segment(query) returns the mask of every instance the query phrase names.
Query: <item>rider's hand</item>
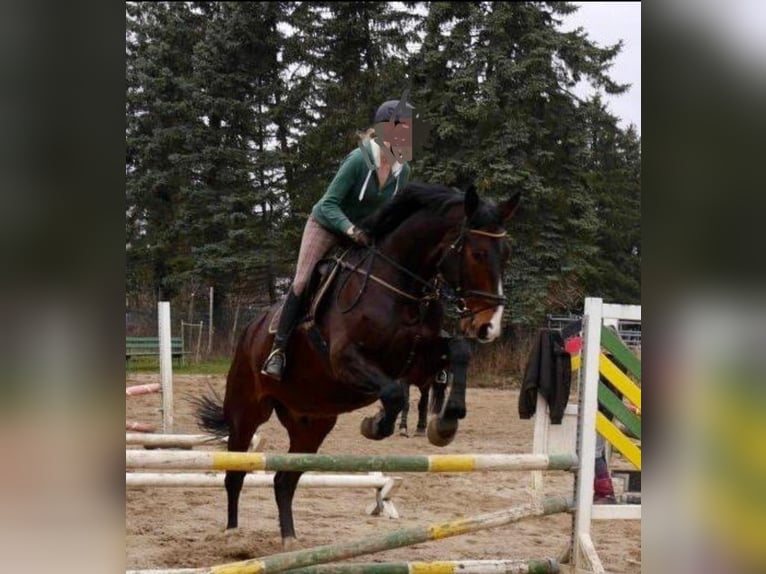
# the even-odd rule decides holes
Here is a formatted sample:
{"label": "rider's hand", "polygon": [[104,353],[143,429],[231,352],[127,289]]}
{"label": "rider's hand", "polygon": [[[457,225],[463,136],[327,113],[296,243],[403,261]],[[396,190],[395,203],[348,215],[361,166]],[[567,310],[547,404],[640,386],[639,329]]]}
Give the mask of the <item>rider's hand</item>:
{"label": "rider's hand", "polygon": [[353,225],[347,230],[347,235],[355,242],[360,245],[367,246],[367,248],[370,244],[370,241],[366,234],[360,229]]}

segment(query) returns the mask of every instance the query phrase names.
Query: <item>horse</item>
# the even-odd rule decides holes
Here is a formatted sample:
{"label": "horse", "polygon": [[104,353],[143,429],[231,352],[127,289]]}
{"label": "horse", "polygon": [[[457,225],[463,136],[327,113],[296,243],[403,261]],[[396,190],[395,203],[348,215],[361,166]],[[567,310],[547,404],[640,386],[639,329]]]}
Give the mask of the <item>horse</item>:
{"label": "horse", "polygon": [[[420,389],[420,397],[418,403],[418,418],[416,427],[415,436],[424,436],[426,431],[428,408],[428,403],[430,395],[430,386],[426,386]],[[408,381],[403,381],[402,384],[404,397],[403,406],[400,415],[399,430],[399,434],[405,437],[409,436],[408,428],[409,402],[410,394],[409,390],[410,386]]]}
{"label": "horse", "polygon": [[[424,436],[427,428],[429,410],[434,413],[440,412],[442,406],[449,374],[443,369],[430,384],[420,387],[420,397],[417,404],[418,410],[418,416],[416,427],[415,436]],[[405,437],[409,437],[408,426],[410,383],[407,381],[402,381],[402,389],[404,393],[404,403],[400,415],[399,430],[399,434]]]}
{"label": "horse", "polygon": [[[365,438],[378,441],[391,436],[404,400],[401,379],[423,389],[441,370],[449,369],[454,380],[441,411],[428,425],[428,441],[440,446],[448,444],[456,434],[459,420],[466,416],[465,387],[472,340],[488,343],[500,336],[503,307],[502,276],[511,251],[506,238],[506,223],[519,205],[520,191],[499,203],[481,199],[473,185],[465,191],[434,184],[412,182],[363,224],[373,245],[349,247],[342,257],[335,257],[336,274],[310,319],[294,330],[287,345],[287,366],[280,382],[259,373],[273,343],[269,329],[279,305],[275,305],[246,326],[238,341],[227,377],[223,402],[212,396],[197,397],[197,424],[212,435],[228,436],[227,451],[247,452],[253,434],[274,412],[290,437],[289,453],[316,453],[340,416],[380,401],[379,413],[362,419],[360,431]],[[290,549],[297,545],[291,505],[301,472],[277,471],[273,482],[283,548]],[[239,497],[246,472],[227,470],[225,478],[227,497],[227,529],[237,528]],[[444,336],[450,313],[455,314],[456,335]]]}

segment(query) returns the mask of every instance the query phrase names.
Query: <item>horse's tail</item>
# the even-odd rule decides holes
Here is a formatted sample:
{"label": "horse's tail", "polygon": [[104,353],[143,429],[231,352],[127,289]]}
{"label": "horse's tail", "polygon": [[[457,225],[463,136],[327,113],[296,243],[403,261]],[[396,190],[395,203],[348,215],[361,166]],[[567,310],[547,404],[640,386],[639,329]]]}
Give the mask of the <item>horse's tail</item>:
{"label": "horse's tail", "polygon": [[220,397],[211,388],[211,393],[197,397],[189,398],[194,405],[195,417],[199,428],[214,436],[221,438],[225,438],[229,433],[229,429],[224,414],[223,403]]}

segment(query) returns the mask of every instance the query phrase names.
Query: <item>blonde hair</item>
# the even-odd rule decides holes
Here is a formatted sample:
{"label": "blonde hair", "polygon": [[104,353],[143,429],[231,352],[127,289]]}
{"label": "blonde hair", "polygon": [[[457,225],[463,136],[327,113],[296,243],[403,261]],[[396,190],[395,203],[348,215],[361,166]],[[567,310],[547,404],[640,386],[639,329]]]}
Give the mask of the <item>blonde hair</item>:
{"label": "blonde hair", "polygon": [[370,140],[375,138],[377,134],[374,127],[371,127],[364,130],[360,130],[356,132],[357,140],[363,143]]}

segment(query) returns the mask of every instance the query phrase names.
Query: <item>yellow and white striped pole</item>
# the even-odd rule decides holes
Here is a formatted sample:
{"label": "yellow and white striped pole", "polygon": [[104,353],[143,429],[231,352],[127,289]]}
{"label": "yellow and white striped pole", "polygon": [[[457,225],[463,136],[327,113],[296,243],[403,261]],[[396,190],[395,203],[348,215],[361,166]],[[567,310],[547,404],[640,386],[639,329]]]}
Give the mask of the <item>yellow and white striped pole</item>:
{"label": "yellow and white striped pole", "polygon": [[578,458],[574,453],[558,454],[487,454],[465,455],[338,455],[316,454],[275,454],[201,451],[189,452],[126,450],[126,469],[190,470],[277,471],[379,472],[446,472],[568,470],[576,469]]}

